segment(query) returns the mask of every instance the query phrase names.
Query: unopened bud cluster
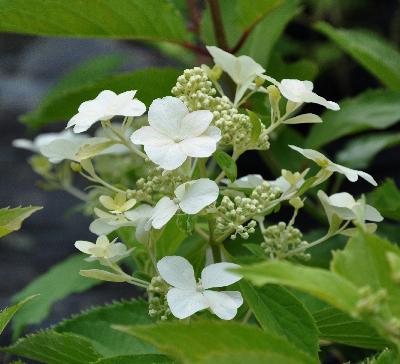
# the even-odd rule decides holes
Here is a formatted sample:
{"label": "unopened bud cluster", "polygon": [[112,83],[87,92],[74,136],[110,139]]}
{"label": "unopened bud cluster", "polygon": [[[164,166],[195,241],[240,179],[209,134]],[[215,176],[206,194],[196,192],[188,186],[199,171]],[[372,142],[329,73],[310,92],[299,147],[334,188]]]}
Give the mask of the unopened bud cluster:
{"label": "unopened bud cluster", "polygon": [[248,116],[240,113],[232,104],[230,100],[225,96],[220,97],[216,96],[216,91],[208,77],[206,71],[199,67],[194,67],[196,68],[184,70],[184,74],[178,77],[177,83],[170,93],[182,100],[191,111],[206,109],[212,111],[214,115],[213,124],[221,130],[222,135],[221,144],[232,145],[241,150],[258,149],[264,150],[269,148],[269,139],[264,126],[262,125],[262,129],[258,139],[255,143],[251,141],[252,125]]}
{"label": "unopened bud cluster", "polygon": [[136,183],[136,189],[131,191],[131,197],[136,199],[137,201],[141,201],[145,202],[152,203],[157,201],[160,195],[173,197],[173,193],[176,187],[181,184],[187,181],[189,178],[179,174],[174,171],[165,171],[160,167],[156,167],[149,171],[149,173],[146,177],[138,179]]}
{"label": "unopened bud cluster", "polygon": [[160,276],[156,276],[152,278],[152,279],[150,284],[147,289],[148,296],[149,302],[149,316],[157,318],[161,320],[167,320],[170,313],[171,313],[167,302],[166,295],[168,291],[168,286],[164,280]]}
{"label": "unopened bud cluster", "polygon": [[[279,222],[278,224],[270,226],[263,231],[264,242],[260,244],[266,255],[272,259],[284,259],[292,250],[305,247],[309,244],[307,242],[302,240],[303,236],[300,230],[292,226],[288,226],[285,222]],[[309,259],[310,255],[302,251],[295,255],[295,256],[302,259]]]}
{"label": "unopened bud cluster", "polygon": [[249,235],[255,232],[256,222],[252,220],[246,224],[244,223],[253,216],[260,214],[269,206],[270,202],[275,200],[279,197],[281,193],[280,189],[276,187],[272,187],[266,180],[263,184],[255,188],[249,197],[236,196],[233,200],[229,196],[224,196],[218,209],[219,216],[217,218],[217,230],[222,233],[232,230],[233,232],[230,238],[235,239],[238,235],[246,240],[249,236]]}
{"label": "unopened bud cluster", "polygon": [[361,297],[357,303],[356,308],[356,314],[361,315],[378,315],[382,311],[382,307],[387,298],[387,292],[385,289],[381,289],[375,292],[372,291],[371,287],[367,286],[360,289],[359,293]]}

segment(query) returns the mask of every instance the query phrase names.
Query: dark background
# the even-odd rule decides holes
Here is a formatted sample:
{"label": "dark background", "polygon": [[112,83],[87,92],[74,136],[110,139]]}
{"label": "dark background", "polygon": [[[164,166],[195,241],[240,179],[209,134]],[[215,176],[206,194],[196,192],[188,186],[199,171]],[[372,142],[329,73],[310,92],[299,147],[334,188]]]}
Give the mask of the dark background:
{"label": "dark background", "polygon": [[[162,56],[157,50],[139,43],[108,40],[85,40],[24,36],[0,33],[0,207],[26,205],[44,206],[43,210],[35,214],[24,223],[22,230],[0,239],[0,309],[8,305],[10,297],[50,267],[74,252],[73,243],[79,239],[92,239],[88,227],[90,220],[72,211],[77,201],[72,197],[63,192],[42,190],[34,184],[39,178],[25,161],[30,153],[10,147],[12,140],[21,137],[32,137],[18,120],[18,116],[33,109],[52,85],[66,73],[82,62],[98,55],[123,54],[125,60],[122,70],[132,70],[145,67],[178,63]],[[308,45],[326,40],[308,27],[309,22],[322,18],[336,26],[366,28],[377,32],[398,45],[400,37],[400,1],[393,0],[371,1],[348,0],[337,2],[346,5],[330,11],[319,9],[318,1],[309,1],[314,5],[306,7],[305,12],[289,25],[286,34],[304,46],[299,55],[306,54],[312,49]],[[357,94],[366,89],[380,86],[376,80],[348,57],[340,55],[334,64],[320,73],[315,83],[319,94],[336,101]],[[134,296],[135,292],[131,287],[120,284],[107,284],[82,294],[72,296],[56,304],[50,316],[42,326],[46,327],[73,313],[78,312],[85,308],[120,298]],[[380,154],[373,164],[371,171],[378,181],[387,176],[398,176],[399,165],[398,148],[393,148]],[[260,172],[261,159],[254,153],[246,155],[239,164],[241,174]],[[61,130],[66,123],[56,123],[40,131]],[[9,335],[1,335],[0,346],[9,343]],[[334,143],[332,149],[339,149],[342,143]],[[264,177],[268,177],[268,171],[263,170]]]}

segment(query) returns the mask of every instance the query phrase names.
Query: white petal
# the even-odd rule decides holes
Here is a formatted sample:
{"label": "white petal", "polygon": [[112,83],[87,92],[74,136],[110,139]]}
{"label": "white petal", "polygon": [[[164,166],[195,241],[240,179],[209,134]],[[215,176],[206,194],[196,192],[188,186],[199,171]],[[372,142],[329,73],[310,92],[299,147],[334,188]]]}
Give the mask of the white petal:
{"label": "white petal", "polygon": [[172,314],[176,317],[180,319],[184,319],[192,315],[197,312],[202,310],[208,308],[208,304],[205,298],[201,293],[194,290],[185,290],[177,288],[173,288],[168,291],[167,296],[167,301]]}
{"label": "white petal", "polygon": [[199,110],[190,113],[185,116],[181,121],[179,130],[175,131],[181,139],[185,139],[189,137],[195,137],[200,135],[205,132],[211,123],[213,118],[212,112],[208,110]]}
{"label": "white petal", "polygon": [[310,149],[304,149],[293,145],[289,145],[290,148],[298,152],[308,159],[312,160],[316,163],[320,165],[323,164],[332,164],[332,162],[320,152]]}
{"label": "white petal", "polygon": [[154,208],[152,213],[151,220],[152,225],[155,229],[159,229],[163,227],[175,214],[179,207],[171,199],[167,197],[162,197],[158,202]]}
{"label": "white petal", "polygon": [[57,139],[46,145],[40,147],[40,152],[46,157],[53,163],[58,163],[61,161],[66,159],[71,160],[76,160],[76,155],[82,145],[71,140],[63,139]]}
{"label": "white petal", "polygon": [[162,133],[161,133],[154,128],[150,126],[145,126],[135,131],[131,136],[131,140],[133,144],[140,145],[145,145],[158,146],[168,144],[174,140]]}
{"label": "white petal", "polygon": [[184,258],[179,256],[167,256],[158,261],[157,268],[162,278],[170,285],[174,287],[186,290],[196,290],[196,282],[192,265]]}
{"label": "white petal", "polygon": [[84,253],[89,254],[91,254],[90,251],[94,246],[95,248],[95,244],[92,243],[87,241],[76,241],[74,245],[77,249]]}
{"label": "white petal", "polygon": [[150,160],[164,169],[169,170],[173,170],[179,167],[184,163],[188,156],[182,149],[179,144],[172,141],[167,144],[158,146],[152,145],[144,145],[144,149],[146,153]]}
{"label": "white petal", "polygon": [[373,177],[369,174],[365,172],[361,171],[357,171],[358,175],[365,180],[371,184],[375,186],[377,186],[377,183]]}
{"label": "white petal", "polygon": [[326,100],[326,99],[312,92],[309,94],[304,96],[303,99],[304,102],[313,103],[315,103],[323,106],[327,108],[335,111],[340,110],[340,108],[338,104],[334,102]]}
{"label": "white petal", "polygon": [[169,96],[165,97],[154,100],[150,106],[148,114],[149,125],[156,129],[160,132],[167,135],[172,138],[175,138],[177,135],[177,131],[180,130],[182,120],[189,112],[187,108],[183,102],[177,98]]}
{"label": "white petal", "polygon": [[203,291],[203,293],[209,305],[212,312],[220,318],[224,320],[231,320],[236,316],[238,307],[240,307],[243,302],[240,292],[235,293],[233,292],[218,292],[209,290]]}
{"label": "white petal", "polygon": [[352,195],[346,192],[340,192],[342,193],[337,193],[332,195],[329,197],[329,201],[332,205],[340,207],[345,207],[350,209],[356,204],[355,200]]}
{"label": "white petal", "polygon": [[210,126],[205,133],[197,137],[188,138],[180,142],[179,145],[186,155],[193,157],[199,157],[197,158],[207,157],[211,156],[216,150],[217,144],[221,137],[221,133],[219,128],[212,126]]}
{"label": "white petal", "polygon": [[34,144],[31,140],[25,139],[16,139],[12,141],[12,146],[18,148],[29,150],[34,152],[38,152],[38,151]]}
{"label": "white petal", "polygon": [[298,103],[304,102],[304,95],[307,95],[312,89],[312,83],[308,82],[308,83],[295,79],[284,79],[280,82],[279,89],[280,91],[285,98],[291,101]]}
{"label": "white petal", "polygon": [[90,224],[89,228],[90,232],[91,232],[99,236],[102,235],[107,235],[112,232],[120,228],[120,227],[129,226],[133,226],[132,222],[125,222],[121,221],[119,222],[116,220],[112,220],[111,218],[105,217],[104,218],[100,218],[95,220]]}
{"label": "white petal", "polygon": [[182,210],[183,211],[188,214],[196,214],[205,207],[216,201],[218,197],[219,193],[219,189],[217,184],[213,181],[207,178],[204,178],[182,184],[175,189],[175,194],[180,201],[179,205]]}
{"label": "white petal", "polygon": [[263,177],[261,175],[257,174],[252,174],[241,177],[234,182],[230,184],[228,180],[226,180],[228,183],[229,188],[230,187],[245,188],[255,188],[261,185],[264,181]]}
{"label": "white petal", "polygon": [[133,210],[127,211],[123,214],[131,221],[135,223],[142,219],[144,219],[149,218],[152,214],[153,210],[152,206],[145,204],[143,204]]}
{"label": "white petal", "polygon": [[223,287],[228,286],[239,281],[242,277],[226,270],[231,269],[239,268],[240,266],[233,263],[223,262],[209,265],[204,268],[201,274],[201,279],[203,288],[205,289],[219,287]]}
{"label": "white petal", "polygon": [[381,215],[377,209],[372,206],[368,205],[366,205],[365,208],[365,212],[364,219],[368,221],[379,222],[383,220],[383,216]]}

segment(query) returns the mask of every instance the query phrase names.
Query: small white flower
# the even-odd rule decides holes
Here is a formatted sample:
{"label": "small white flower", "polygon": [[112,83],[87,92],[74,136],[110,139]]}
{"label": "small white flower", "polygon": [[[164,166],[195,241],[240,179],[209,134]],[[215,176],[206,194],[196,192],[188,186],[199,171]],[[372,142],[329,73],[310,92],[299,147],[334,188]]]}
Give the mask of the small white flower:
{"label": "small white flower", "polygon": [[47,133],[38,135],[33,141],[26,139],[17,139],[12,142],[13,146],[16,147],[29,150],[34,152],[39,153],[48,158],[51,163],[58,163],[65,159],[73,159],[74,156],[78,151],[81,145],[89,140],[88,135],[76,135],[67,129],[59,133]]}
{"label": "small white flower", "polygon": [[[160,199],[152,210],[147,209],[146,212],[147,216],[144,216],[140,223],[141,229],[143,225],[144,230],[149,231],[151,227],[157,229],[161,229],[174,215],[180,209],[187,214],[196,214],[204,208],[214,202],[215,202],[219,194],[219,189],[217,184],[209,179],[204,178],[184,183],[178,186],[174,192],[176,197],[175,201],[165,196]],[[131,212],[124,213],[126,216],[133,221],[139,221],[136,209]]]}
{"label": "small white flower", "polygon": [[322,168],[330,172],[336,172],[345,175],[348,180],[355,183],[358,180],[359,176],[376,187],[377,184],[373,177],[369,174],[365,172],[357,170],[351,169],[347,167],[337,164],[333,162],[321,153],[317,151],[310,149],[303,149],[297,146],[289,145],[290,148],[298,152],[307,158],[314,161],[318,165]]}
{"label": "small white flower", "polygon": [[110,242],[107,236],[102,235],[97,238],[96,243],[92,243],[87,241],[78,241],[75,243],[75,247],[82,252],[86,254],[91,255],[84,260],[91,261],[99,260],[101,263],[106,265],[117,262],[118,260],[122,259],[127,256],[131,253],[132,249],[128,250],[124,244],[117,242],[116,244],[116,239]]}
{"label": "small white flower", "polygon": [[206,48],[213,58],[215,64],[219,65],[232,79],[238,86],[238,88],[235,97],[235,105],[239,102],[247,89],[250,88],[256,77],[261,75],[266,71],[263,67],[252,59],[251,57],[244,55],[237,57],[215,46],[207,46]]}
{"label": "small white flower", "polygon": [[87,130],[98,121],[103,121],[108,120],[115,116],[121,116],[132,117],[139,116],[145,113],[146,109],[145,105],[140,101],[134,98],[136,90],[124,92],[120,94],[117,94],[109,90],[105,90],[100,92],[98,96],[95,99],[84,102],[79,106],[77,114],[71,118],[67,125],[67,128],[72,127],[75,133],[80,133]]}
{"label": "small white flower", "polygon": [[133,208],[136,203],[136,199],[131,199],[127,200],[127,196],[126,193],[118,193],[112,198],[111,196],[105,195],[100,196],[99,199],[100,203],[113,214],[121,214]]}
{"label": "small white flower", "polygon": [[239,178],[233,182],[232,183],[227,179],[222,180],[222,182],[226,183],[228,187],[235,188],[249,188],[253,189],[261,185],[264,181],[263,177],[261,175],[257,174],[250,174]]}
{"label": "small white flower", "polygon": [[89,231],[99,236],[103,235],[107,235],[121,227],[128,226],[133,226],[133,223],[126,218],[124,214],[120,214],[116,215],[111,213],[106,212],[95,207],[94,212],[99,217],[91,223],[89,227]]}
{"label": "small white flower", "polygon": [[135,236],[137,241],[144,244],[148,242],[149,237],[150,229],[148,222],[152,216],[154,209],[151,205],[143,204],[138,207],[132,210],[125,212],[126,218],[130,221],[132,225],[136,227]]}
{"label": "small white flower", "polygon": [[356,201],[352,195],[348,193],[344,192],[334,194],[328,197],[322,190],[318,191],[318,196],[326,212],[329,221],[332,222],[332,215],[334,214],[343,220],[354,220],[358,218],[361,214],[364,221],[380,222],[384,219],[381,214],[375,208],[371,206],[366,204],[361,200]]}
{"label": "small white flower", "polygon": [[204,268],[201,274],[201,278],[197,283],[194,273],[193,267],[185,258],[178,256],[166,256],[157,263],[157,267],[161,276],[168,284],[172,286],[167,293],[167,301],[172,314],[179,319],[183,319],[188,317],[199,311],[209,308],[215,315],[224,320],[231,320],[236,316],[237,310],[243,303],[243,299],[240,292],[236,291],[214,291],[209,289],[228,286],[239,281],[242,277],[226,271],[228,269],[240,267],[232,263],[222,263],[212,264]]}
{"label": "small white flower", "polygon": [[287,99],[295,103],[315,103],[323,106],[327,108],[336,111],[341,109],[338,104],[332,101],[329,101],[313,92],[313,83],[310,81],[303,81],[295,79],[284,79],[280,82],[269,76],[262,76],[276,86],[277,86],[283,96]]}
{"label": "small white flower", "polygon": [[221,132],[216,126],[210,126],[213,116],[212,112],[207,110],[201,110],[190,112],[182,101],[177,98],[168,96],[161,99],[157,99],[153,101],[149,109],[148,115],[149,125],[139,129],[132,134],[131,139],[134,144],[144,145],[144,149],[150,160],[167,170],[172,170],[177,168],[183,164],[188,157],[208,157],[215,152],[217,143],[221,138]]}

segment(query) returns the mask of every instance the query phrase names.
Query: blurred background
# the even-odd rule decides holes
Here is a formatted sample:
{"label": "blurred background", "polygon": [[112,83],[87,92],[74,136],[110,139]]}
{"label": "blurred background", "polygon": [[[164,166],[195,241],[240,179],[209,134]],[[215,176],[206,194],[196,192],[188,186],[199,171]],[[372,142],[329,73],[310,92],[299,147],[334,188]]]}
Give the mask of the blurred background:
{"label": "blurred background", "polygon": [[[64,128],[65,121],[56,122],[35,131],[19,121],[20,116],[35,109],[47,92],[60,79],[79,65],[96,57],[116,55],[121,62],[115,71],[130,71],[153,66],[173,66],[182,70],[186,67],[186,62],[175,49],[161,49],[140,42],[94,39],[77,39],[28,36],[2,33],[0,37],[0,162],[1,169],[0,188],[0,206],[38,205],[45,207],[25,222],[21,230],[0,240],[0,309],[9,304],[10,298],[35,278],[74,252],[73,242],[93,238],[87,228],[91,221],[75,211],[76,199],[61,191],[46,191],[37,187],[38,178],[26,161],[30,153],[12,147],[11,143],[14,139],[23,137],[32,138],[39,132],[58,131]],[[275,75],[280,73],[277,64],[282,61],[287,65],[305,59],[302,70],[314,80],[316,92],[330,100],[339,100],[354,96],[367,89],[380,87],[379,81],[325,37],[311,28],[310,24],[320,20],[326,21],[335,27],[368,29],[385,38],[398,48],[400,41],[400,0],[308,0],[302,2],[302,9],[289,24],[276,45],[277,63],[272,59],[267,73]],[[41,327],[47,327],[61,319],[88,307],[121,298],[135,296],[135,291],[131,287],[117,284],[107,284],[83,293],[73,295],[56,303],[48,317]],[[374,159],[369,171],[378,181],[389,175],[398,180],[400,163],[398,156],[400,148],[395,146],[382,152]],[[247,154],[239,163],[240,174],[259,173],[264,157],[255,152]],[[340,142],[331,143],[327,149],[331,154],[340,149],[349,139],[341,139]],[[361,193],[366,184],[351,186],[346,184],[347,190],[359,188],[354,192]],[[262,166],[260,171],[266,179],[272,177],[270,170]],[[6,345],[10,340],[10,333],[1,336],[0,345]],[[334,353],[325,362],[330,363],[342,362]],[[189,60],[208,62],[207,58],[192,56]],[[321,109],[315,108],[316,113],[320,113]]]}

